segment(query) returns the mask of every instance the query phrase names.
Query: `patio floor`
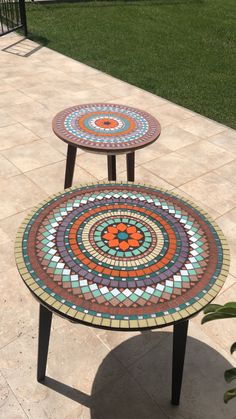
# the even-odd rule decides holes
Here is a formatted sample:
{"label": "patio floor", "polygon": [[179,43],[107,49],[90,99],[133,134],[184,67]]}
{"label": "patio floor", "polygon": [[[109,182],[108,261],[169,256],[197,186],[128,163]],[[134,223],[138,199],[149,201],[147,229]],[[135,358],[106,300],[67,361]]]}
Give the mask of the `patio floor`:
{"label": "patio floor", "polygon": [[[89,102],[112,102],[136,106],[148,111],[159,119],[162,126],[162,134],[156,143],[137,153],[136,164],[136,180],[172,190],[190,198],[208,211],[222,228],[230,244],[232,261],[228,279],[216,302],[223,303],[236,299],[236,132],[227,127],[64,56],[58,53],[13,34],[0,38],[0,195],[0,319],[0,417],[6,419],[26,418],[41,419],[47,418],[64,419],[162,419],[167,418],[190,419],[235,419],[235,401],[223,404],[223,393],[229,386],[224,383],[223,372],[236,362],[229,352],[230,346],[235,339],[235,320],[227,320],[201,325],[202,314],[191,320],[185,366],[181,406],[173,408],[170,404],[171,364],[171,328],[141,333],[125,333],[104,331],[73,324],[54,316],[47,371],[49,378],[46,386],[36,383],[36,370],[38,305],[23,284],[15,267],[13,248],[16,229],[30,209],[47,196],[62,189],[65,165],[66,145],[51,132],[51,121],[55,113],[67,106]],[[78,152],[74,184],[106,179],[106,159],[93,154]],[[118,179],[125,180],[125,159],[122,155],[118,160]]]}

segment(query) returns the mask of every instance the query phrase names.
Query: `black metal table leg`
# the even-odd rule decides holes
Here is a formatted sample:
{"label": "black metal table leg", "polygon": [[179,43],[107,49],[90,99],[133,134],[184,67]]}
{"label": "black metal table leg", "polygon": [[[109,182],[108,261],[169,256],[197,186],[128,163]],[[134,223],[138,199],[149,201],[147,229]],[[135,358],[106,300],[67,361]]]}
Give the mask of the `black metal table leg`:
{"label": "black metal table leg", "polygon": [[40,383],[45,377],[46,368],[48,352],[50,333],[52,317],[52,312],[47,309],[42,305],[40,303],[39,320],[39,325],[38,348],[38,356],[37,375],[37,379]]}
{"label": "black metal table leg", "polygon": [[108,180],[111,181],[116,181],[116,155],[109,155],[107,156],[108,174]]}
{"label": "black metal table leg", "polygon": [[172,371],[172,394],[171,403],[174,405],[179,405],[181,389],[183,372],[186,346],[188,326],[188,321],[184,321],[179,323],[174,324],[173,341],[173,348]]}
{"label": "black metal table leg", "polygon": [[74,170],[76,157],[77,147],[72,145],[68,144],[67,155],[66,168],[65,177],[64,189],[71,187],[73,180]]}
{"label": "black metal table leg", "polygon": [[134,173],[135,157],[135,153],[133,152],[126,154],[126,158],[127,172],[127,180],[133,182],[134,180]]}

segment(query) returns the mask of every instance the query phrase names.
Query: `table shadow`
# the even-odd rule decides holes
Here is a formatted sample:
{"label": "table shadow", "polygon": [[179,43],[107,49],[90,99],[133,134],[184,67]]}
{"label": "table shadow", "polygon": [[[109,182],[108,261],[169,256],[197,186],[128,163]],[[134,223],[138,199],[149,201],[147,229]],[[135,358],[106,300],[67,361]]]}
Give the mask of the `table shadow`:
{"label": "table shadow", "polygon": [[131,338],[127,336],[127,340],[109,352],[99,367],[93,383],[91,395],[86,394],[78,389],[76,389],[47,376],[42,384],[68,398],[90,409],[91,419],[128,419],[132,418],[139,419],[163,419],[168,417],[182,419],[223,419],[231,419],[236,418],[234,400],[225,405],[223,401],[223,394],[228,388],[223,376],[225,370],[233,367],[221,354],[208,345],[192,337],[188,337],[184,374],[180,407],[170,405],[171,376],[172,334],[168,332],[154,331],[145,331],[146,337],[153,340],[153,334],[162,333],[162,338],[158,337],[157,344],[140,358],[129,365],[122,376],[113,382],[109,381],[109,370],[113,369],[114,375],[114,356],[122,362],[126,353],[130,353],[130,347],[141,346],[142,340],[141,334]]}

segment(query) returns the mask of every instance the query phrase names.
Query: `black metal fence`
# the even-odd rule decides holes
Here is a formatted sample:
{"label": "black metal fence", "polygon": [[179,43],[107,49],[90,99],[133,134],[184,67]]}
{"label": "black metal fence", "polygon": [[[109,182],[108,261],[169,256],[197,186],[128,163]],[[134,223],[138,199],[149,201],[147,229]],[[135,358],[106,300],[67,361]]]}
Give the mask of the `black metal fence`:
{"label": "black metal fence", "polygon": [[25,0],[0,0],[0,36],[4,35],[18,29],[22,29],[26,37],[27,35],[27,26],[26,19],[25,4]]}

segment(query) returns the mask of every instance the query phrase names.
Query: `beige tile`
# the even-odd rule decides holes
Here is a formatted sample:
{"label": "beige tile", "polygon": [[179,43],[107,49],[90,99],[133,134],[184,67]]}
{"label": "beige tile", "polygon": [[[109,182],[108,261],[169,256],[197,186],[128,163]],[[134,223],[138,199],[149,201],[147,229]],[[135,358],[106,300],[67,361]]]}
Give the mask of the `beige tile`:
{"label": "beige tile", "polygon": [[208,142],[209,141],[231,152],[236,153],[236,131],[232,129],[227,129],[215,135],[208,138]]}
{"label": "beige tile", "polygon": [[[134,378],[151,397],[160,406],[162,410],[169,418],[188,419],[210,418],[218,419],[235,417],[235,406],[223,404],[223,394],[227,388],[223,376],[224,370],[230,368],[233,362],[232,357],[209,337],[204,331],[204,326],[197,326],[190,320],[189,334],[187,344],[183,380],[180,405],[176,408],[170,405],[171,380],[172,334],[168,333],[166,338],[160,341],[160,344],[146,354],[128,369]],[[139,345],[138,339],[136,339],[136,345]]]}
{"label": "beige tile", "polygon": [[64,160],[64,156],[49,145],[46,141],[42,140],[38,140],[29,144],[27,146],[18,146],[13,149],[2,152],[10,161],[22,171],[25,172],[53,163],[59,161]]}
{"label": "beige tile", "polygon": [[195,163],[184,157],[175,152],[171,153],[163,156],[150,162],[143,165],[144,167],[174,186],[178,186],[187,182],[201,175],[206,171],[205,167],[200,164]]}
{"label": "beige tile", "polygon": [[204,175],[185,184],[179,187],[180,189],[192,196],[194,199],[200,203],[206,201],[208,206],[216,210],[218,213],[223,214],[230,210],[236,206],[236,186],[232,183],[224,179],[220,176],[215,173],[211,172]]}
{"label": "beige tile", "polygon": [[207,203],[207,201],[199,201],[193,197],[190,193],[187,193],[180,188],[177,188],[173,189],[173,192],[179,195],[183,200],[186,199],[191,201],[193,205],[199,206],[202,210],[206,211],[214,220],[218,218],[220,215],[220,214],[217,210],[217,208],[213,208],[208,206]]}
{"label": "beige tile", "polygon": [[0,406],[1,414],[2,418],[7,419],[27,419],[27,416],[21,407],[14,394],[7,383],[7,382],[4,377],[0,373]]}
{"label": "beige tile", "polygon": [[16,120],[4,110],[2,109],[0,109],[0,127],[2,127],[10,125],[15,124]]}
{"label": "beige tile", "polygon": [[142,149],[136,151],[135,154],[135,162],[138,166],[139,165],[143,164],[161,156],[167,154],[171,152],[171,150],[164,145],[159,143],[159,139],[158,139],[152,144]]}
{"label": "beige tile", "polygon": [[0,313],[1,319],[0,342],[0,346],[3,347],[8,344],[19,336],[30,331],[34,327],[37,331],[38,321],[38,306],[31,294],[24,284],[18,273],[17,269],[13,267],[15,263],[13,258],[12,265],[1,272],[0,293]]}
{"label": "beige tile", "polygon": [[209,170],[212,170],[229,162],[233,160],[236,156],[224,149],[206,141],[200,141],[195,144],[192,144],[186,147],[179,149],[178,152],[180,155],[198,164],[200,164]]}
{"label": "beige tile", "polygon": [[8,83],[7,82],[2,80],[0,86],[0,93],[5,92],[11,91],[14,90],[13,86],[12,86]]}
{"label": "beige tile", "polygon": [[17,90],[14,89],[12,90],[1,92],[0,99],[0,108],[4,108],[3,109],[6,107],[6,103],[8,106],[11,105],[21,104],[32,101],[30,100],[32,99],[28,96]]}
{"label": "beige tile", "polygon": [[[49,136],[43,137],[43,140],[50,144],[52,147],[61,153],[65,156],[67,155],[67,143],[66,143],[57,137],[51,130],[51,132]],[[82,153],[78,148],[77,154],[81,153],[82,155]]]}
{"label": "beige tile", "polygon": [[115,82],[119,80],[116,78],[104,73],[100,73],[99,75],[98,73],[94,75],[87,78],[86,83],[88,85],[90,85],[96,88],[102,88],[109,87],[110,84]]}
{"label": "beige tile", "polygon": [[35,205],[45,198],[45,193],[26,177],[23,175],[19,175],[10,178],[6,180],[0,180],[1,199],[0,204],[0,219],[3,219],[17,213],[22,211]]}
{"label": "beige tile", "polygon": [[235,276],[236,276],[236,208],[234,208],[234,209],[228,212],[224,215],[219,218],[217,218],[217,222],[223,231],[226,237],[230,247],[231,260],[230,263],[230,273]]}
{"label": "beige tile", "polygon": [[27,216],[31,209],[30,208],[24,211],[23,211],[16,214],[0,220],[0,229],[1,233],[0,243],[1,243],[8,240],[15,241],[16,233],[18,229],[18,228],[26,216]]}
{"label": "beige tile", "polygon": [[223,166],[216,169],[216,173],[221,176],[225,178],[226,179],[230,180],[231,182],[236,183],[236,158],[235,160]]}
{"label": "beige tile", "polygon": [[[79,153],[76,162],[76,164],[82,168],[86,171],[87,171],[93,176],[100,180],[105,179],[107,179],[108,174],[107,173],[107,156],[105,155],[100,155],[97,153],[88,153],[86,152],[81,155]],[[125,169],[126,171],[126,156],[124,155],[120,155],[116,157],[117,178],[118,180],[120,175]]]}
{"label": "beige tile", "polygon": [[46,116],[46,113],[44,116],[40,116],[29,119],[22,122],[23,127],[24,126],[31,131],[36,135],[39,137],[43,138],[49,136],[50,136],[52,129],[52,119],[50,116]]}
{"label": "beige tile", "polygon": [[39,138],[29,130],[18,123],[14,123],[16,124],[5,127],[1,127],[0,130],[0,136],[1,140],[0,145],[0,150],[8,149],[19,145],[28,143],[38,139]]}
{"label": "beige tile", "polygon": [[[32,171],[27,172],[26,175],[30,179],[43,190],[48,194],[52,194],[64,189],[64,182],[66,162],[62,161],[53,164],[36,169]],[[96,178],[86,171],[76,165],[74,174],[73,185],[79,185],[85,183],[95,182]],[[45,178],[47,180],[45,183]]]}
{"label": "beige tile", "polygon": [[[224,319],[216,320],[205,323],[202,327],[207,335],[215,342],[224,349],[229,351],[232,344],[235,340],[235,335],[232,333],[235,329],[235,318]],[[236,302],[236,281],[234,285],[233,285],[224,292],[220,294],[214,299],[214,303],[224,305],[225,303],[232,302]],[[201,326],[201,320],[203,315],[202,313],[193,320],[197,325]],[[233,363],[233,356],[232,361]]]}
{"label": "beige tile", "polygon": [[[170,190],[174,188],[174,186],[170,184],[161,178],[157,176],[148,170],[141,166],[139,166],[135,168],[135,182],[142,183],[149,185],[152,185],[158,188],[162,188],[166,190]],[[127,181],[127,172],[125,171],[119,175],[118,180]]]}
{"label": "beige tile", "polygon": [[[136,332],[131,332],[127,333],[123,332],[116,332],[107,330],[95,329],[94,328],[94,332],[105,345],[111,350],[113,350],[113,353],[125,367],[128,367],[140,358],[146,353],[153,348],[157,346],[160,342],[160,340],[165,338],[165,333],[159,333],[158,331]],[[140,345],[135,344],[137,339]]]}
{"label": "beige tile", "polygon": [[[231,286],[235,285],[236,283],[236,277],[232,276],[234,275],[228,274],[227,278],[220,292],[219,291],[219,296],[223,293],[229,290]],[[235,273],[236,275],[236,272]]]}
{"label": "beige tile", "polygon": [[0,271],[2,277],[2,273],[14,266],[15,266],[14,249],[14,242],[12,241],[6,240],[8,241],[1,242],[0,245]]}
{"label": "beige tile", "polygon": [[199,137],[206,138],[215,135],[225,130],[225,126],[218,123],[207,118],[200,116],[195,116],[195,117],[182,121],[176,123],[177,126],[185,130],[190,132],[194,135],[201,136]]}
{"label": "beige tile", "polygon": [[156,108],[152,108],[151,112],[153,113],[163,126],[174,123],[178,121],[184,120],[192,117],[195,116],[195,113],[185,108],[179,106],[172,103],[168,103],[160,108],[159,106]]}
{"label": "beige tile", "polygon": [[197,143],[201,138],[195,135],[191,134],[191,133],[180,128],[175,125],[169,125],[162,130],[161,135],[159,139],[160,144],[161,144],[167,147],[171,150],[174,151],[191,144]]}
{"label": "beige tile", "polygon": [[7,178],[11,176],[16,175],[20,173],[18,169],[8,160],[2,155],[0,153],[0,177],[5,178],[3,177]]}
{"label": "beige tile", "polygon": [[19,122],[25,122],[29,120],[29,119],[42,117],[45,118],[52,116],[52,114],[46,107],[39,103],[31,99],[31,102],[22,104],[20,105],[8,106],[7,110],[10,115],[14,115],[14,119],[18,121]]}

